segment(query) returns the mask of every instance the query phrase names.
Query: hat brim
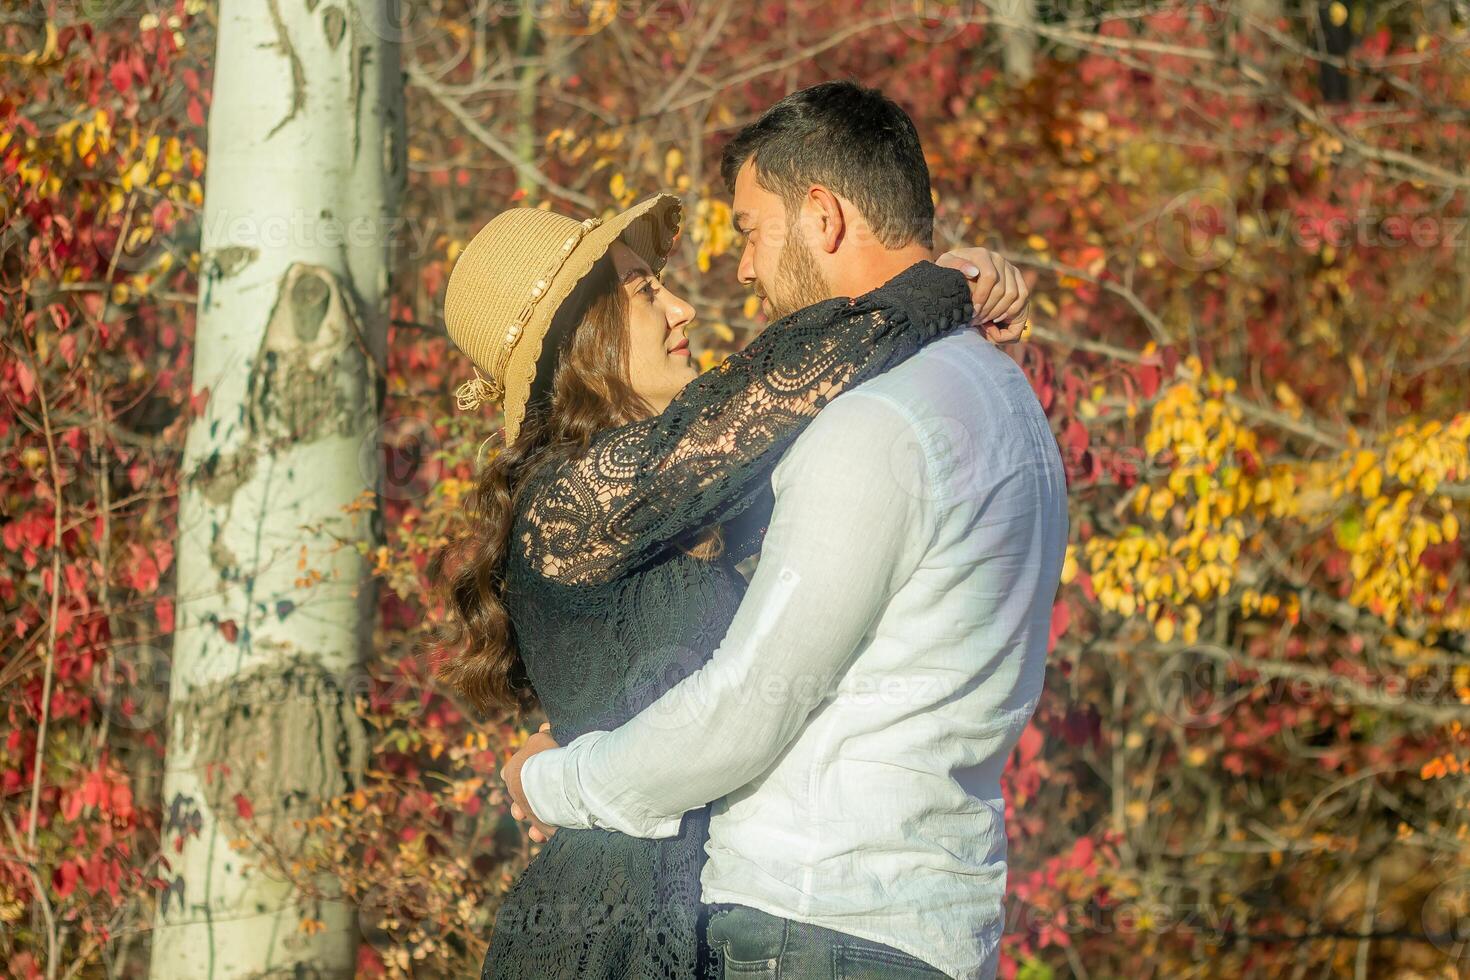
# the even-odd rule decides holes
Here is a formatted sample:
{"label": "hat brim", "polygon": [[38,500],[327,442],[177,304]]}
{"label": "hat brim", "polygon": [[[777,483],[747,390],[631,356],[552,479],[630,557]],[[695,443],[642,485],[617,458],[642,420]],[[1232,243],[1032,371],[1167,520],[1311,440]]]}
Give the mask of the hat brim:
{"label": "hat brim", "polygon": [[504,384],[505,442],[508,446],[515,441],[523,420],[550,323],[576,286],[620,238],[644,260],[656,274],[663,270],[671,247],[680,230],[683,206],[680,198],[664,193],[658,193],[601,222],[584,235],[568,256],[536,308],[506,367]]}

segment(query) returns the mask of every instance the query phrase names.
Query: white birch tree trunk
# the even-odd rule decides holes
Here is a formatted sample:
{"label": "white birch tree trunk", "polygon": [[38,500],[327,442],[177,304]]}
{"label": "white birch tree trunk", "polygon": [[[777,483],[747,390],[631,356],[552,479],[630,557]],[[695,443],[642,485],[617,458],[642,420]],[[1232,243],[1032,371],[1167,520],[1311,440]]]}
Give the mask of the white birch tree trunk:
{"label": "white birch tree trunk", "polygon": [[1034,78],[1037,35],[1033,29],[1036,22],[1035,0],[996,0],[992,9],[1007,22],[998,27],[1002,43],[1004,68],[1007,76],[1012,82],[1024,84]]}
{"label": "white birch tree trunk", "polygon": [[166,891],[152,938],[151,975],[155,980],[271,976],[351,977],[358,944],[355,911],[341,900],[306,902],[296,888],[262,867],[261,838],[288,858],[302,843],[297,821],[315,815],[323,798],[352,790],[366,760],[366,740],[354,713],[353,695],[364,691],[361,664],[375,620],[370,573],[360,546],[376,542],[377,430],[387,329],[389,279],[405,163],[397,0],[220,0],[214,99],[210,114],[193,387],[210,395],[186,439],[179,522],[177,628],[170,684],[170,729],[163,802]]}

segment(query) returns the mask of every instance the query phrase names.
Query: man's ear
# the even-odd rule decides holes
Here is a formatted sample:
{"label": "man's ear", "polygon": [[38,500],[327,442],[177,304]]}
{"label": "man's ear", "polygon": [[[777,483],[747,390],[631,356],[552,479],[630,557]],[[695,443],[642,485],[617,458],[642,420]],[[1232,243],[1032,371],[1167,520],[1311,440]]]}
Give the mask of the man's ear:
{"label": "man's ear", "polygon": [[829,254],[835,253],[848,230],[841,200],[828,189],[820,185],[813,185],[808,191],[804,206],[812,223],[811,246]]}

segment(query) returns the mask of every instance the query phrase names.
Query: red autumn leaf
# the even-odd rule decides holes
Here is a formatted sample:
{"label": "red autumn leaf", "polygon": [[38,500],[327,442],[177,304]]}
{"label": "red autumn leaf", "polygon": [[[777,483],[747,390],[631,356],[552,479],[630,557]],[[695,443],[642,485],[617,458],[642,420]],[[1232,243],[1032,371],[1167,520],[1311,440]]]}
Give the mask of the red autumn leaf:
{"label": "red autumn leaf", "polygon": [[74,861],[66,861],[59,865],[53,874],[52,881],[53,887],[59,897],[65,898],[75,890],[79,877],[79,870]]}
{"label": "red autumn leaf", "polygon": [[1065,634],[1070,622],[1070,614],[1067,604],[1063,601],[1058,601],[1054,604],[1051,621],[1048,652],[1055,650],[1058,640]]}
{"label": "red autumn leaf", "polygon": [[35,957],[29,952],[20,952],[9,960],[7,966],[12,976],[20,980],[42,980],[46,975],[39,966]]}
{"label": "red autumn leaf", "polygon": [[134,815],[133,802],[133,795],[131,787],[126,781],[118,780],[112,784],[109,803],[111,813],[115,817],[125,821],[130,821]]}
{"label": "red autumn leaf", "polygon": [[[59,303],[49,305],[48,309],[59,333],[65,333],[72,321],[73,315],[66,305]],[[58,216],[57,223],[64,226],[69,224]]]}
{"label": "red autumn leaf", "polygon": [[238,816],[242,819],[248,820],[253,818],[253,806],[245,796],[240,793],[236,793],[233,798]]}
{"label": "red autumn leaf", "polygon": [[1369,59],[1375,60],[1384,58],[1390,46],[1391,37],[1388,28],[1383,27],[1372,34],[1364,38],[1360,45],[1361,52]]}
{"label": "red autumn leaf", "polygon": [[1177,347],[1170,345],[1159,348],[1159,353],[1162,359],[1163,374],[1172,376],[1180,360],[1180,355]]}
{"label": "red autumn leaf", "polygon": [[35,388],[35,381],[34,376],[29,367],[24,362],[16,361],[15,366],[16,377],[25,401],[29,400]]}
{"label": "red autumn leaf", "polygon": [[195,97],[191,97],[188,102],[187,113],[190,122],[197,126],[203,126],[205,123],[204,111],[199,99]]}
{"label": "red autumn leaf", "polygon": [[1074,418],[1068,422],[1063,434],[1064,442],[1069,461],[1080,462],[1089,445],[1089,434],[1085,426],[1078,419]]}
{"label": "red autumn leaf", "polygon": [[121,93],[125,94],[130,90],[132,82],[132,72],[130,67],[124,60],[113,63],[109,71],[109,78],[114,86]]}
{"label": "red autumn leaf", "polygon": [[189,408],[192,415],[197,417],[203,410],[209,399],[210,390],[207,386],[191,393],[189,403]]}
{"label": "red autumn leaf", "polygon": [[171,597],[165,596],[156,600],[154,607],[155,614],[160,634],[165,635],[171,634],[174,629],[174,605]]}
{"label": "red autumn leaf", "polygon": [[1041,381],[1034,387],[1039,401],[1044,411],[1049,412],[1055,397],[1055,387],[1048,381]]}
{"label": "red autumn leaf", "polygon": [[159,572],[166,572],[171,565],[174,557],[174,548],[172,542],[166,538],[160,538],[154,545],[152,554]]}
{"label": "red autumn leaf", "polygon": [[131,562],[127,572],[127,583],[136,591],[147,595],[157,590],[160,580],[160,569],[156,559],[142,544],[134,543],[130,545]]}
{"label": "red autumn leaf", "polygon": [[1093,863],[1095,856],[1095,842],[1089,837],[1083,837],[1076,840],[1070,860],[1070,864],[1075,868],[1086,868]]}
{"label": "red autumn leaf", "polygon": [[1041,732],[1034,723],[1028,723],[1017,742],[1017,752],[1020,764],[1024,766],[1036,758],[1042,747],[1044,738]]}
{"label": "red autumn leaf", "polygon": [[1135,374],[1139,384],[1142,395],[1146,398],[1152,398],[1159,389],[1162,377],[1162,373],[1157,365],[1145,364],[1137,368]]}

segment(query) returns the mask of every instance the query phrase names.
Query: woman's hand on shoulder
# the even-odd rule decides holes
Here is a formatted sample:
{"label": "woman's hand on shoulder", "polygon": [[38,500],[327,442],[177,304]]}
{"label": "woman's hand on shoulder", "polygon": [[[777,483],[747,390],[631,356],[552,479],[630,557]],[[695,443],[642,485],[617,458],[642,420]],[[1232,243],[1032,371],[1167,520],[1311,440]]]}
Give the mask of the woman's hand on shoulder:
{"label": "woman's hand on shoulder", "polygon": [[975,312],[972,322],[994,343],[1001,345],[1010,344],[1024,339],[1029,327],[1029,289],[1020,272],[1012,263],[991,250],[979,247],[949,250],[935,260],[938,265],[959,270],[970,280],[971,297]]}

